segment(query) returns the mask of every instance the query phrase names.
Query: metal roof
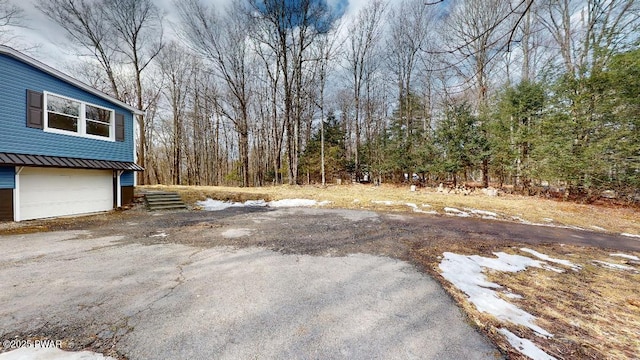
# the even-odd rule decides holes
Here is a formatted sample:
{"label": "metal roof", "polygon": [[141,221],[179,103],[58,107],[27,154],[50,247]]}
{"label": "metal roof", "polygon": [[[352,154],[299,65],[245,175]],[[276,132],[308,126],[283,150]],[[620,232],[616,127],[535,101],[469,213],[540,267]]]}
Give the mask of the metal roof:
{"label": "metal roof", "polygon": [[137,115],[144,115],[143,111],[129,105],[88,85],[65,74],[45,64],[22,53],[10,47],[4,45],[0,45],[0,53],[14,58],[39,69],[59,79],[76,86],[92,94],[126,109]]}
{"label": "metal roof", "polygon": [[49,167],[68,168],[94,169],[117,170],[143,171],[145,170],[134,162],[129,162],[87,159],[63,157],[39,155],[20,154],[0,152],[0,165],[19,166]]}

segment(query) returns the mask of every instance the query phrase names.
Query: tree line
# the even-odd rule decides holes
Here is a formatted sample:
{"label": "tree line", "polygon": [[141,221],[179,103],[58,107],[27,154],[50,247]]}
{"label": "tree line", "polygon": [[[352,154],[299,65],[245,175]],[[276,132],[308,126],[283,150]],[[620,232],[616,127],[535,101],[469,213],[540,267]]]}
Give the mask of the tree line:
{"label": "tree line", "polygon": [[639,6],[636,0],[546,0],[372,1],[352,12],[345,1],[332,5],[325,0],[242,0],[221,8],[199,0],[175,1],[171,9],[161,9],[151,0],[53,0],[37,5],[42,12],[66,31],[70,44],[84,60],[74,73],[94,86],[147,112],[139,120],[139,161],[146,169],[140,181],[147,183],[253,186],[351,181],[446,183],[454,185],[472,181],[487,186],[508,186],[527,193],[548,186],[562,187],[578,194],[595,194],[608,189],[634,197],[640,187],[640,93]]}

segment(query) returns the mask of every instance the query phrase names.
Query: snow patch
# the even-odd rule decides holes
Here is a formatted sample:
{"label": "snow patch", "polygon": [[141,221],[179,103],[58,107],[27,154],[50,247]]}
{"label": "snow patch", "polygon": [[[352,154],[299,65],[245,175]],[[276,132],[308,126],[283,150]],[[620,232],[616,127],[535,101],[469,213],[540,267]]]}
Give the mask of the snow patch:
{"label": "snow patch", "polygon": [[521,353],[525,355],[534,360],[555,360],[556,358],[547,354],[539,348],[532,342],[530,340],[521,338],[504,328],[501,328],[497,330],[506,338],[510,345],[517,349]]}
{"label": "snow patch", "polygon": [[209,198],[204,201],[198,201],[196,204],[202,208],[207,211],[219,211],[224,210],[231,207],[241,207],[245,205],[243,203],[235,202],[225,202],[218,200],[214,200]]}
{"label": "snow patch", "polygon": [[542,267],[543,269],[552,271],[558,273],[564,273],[565,271],[561,269],[548,265],[543,265]]}
{"label": "snow patch", "polygon": [[410,203],[409,203],[404,204],[412,209],[412,210],[416,211],[420,210],[417,205],[418,204]]}
{"label": "snow patch", "polygon": [[475,215],[479,215],[483,217],[490,217],[495,218],[499,215],[497,213],[489,211],[484,210],[470,209],[464,209]]}
{"label": "snow patch", "polygon": [[35,347],[31,348],[21,348],[1,354],[0,355],[0,360],[116,360],[115,358],[106,356],[105,355],[88,351],[74,352],[70,352],[55,348],[44,348]]}
{"label": "snow patch", "polygon": [[509,254],[502,252],[494,253],[498,258],[489,258],[476,255],[468,256],[445,252],[443,259],[439,265],[443,277],[469,296],[469,301],[474,304],[479,311],[491,314],[500,320],[528,327],[540,335],[551,337],[551,334],[534,323],[535,317],[527,312],[500,298],[494,289],[498,289],[502,286],[487,280],[483,273],[483,267],[499,271],[516,272],[524,270],[528,267],[542,268],[543,262],[523,256]]}
{"label": "snow patch", "polygon": [[260,207],[283,208],[299,207],[322,206],[330,204],[330,201],[326,201],[318,202],[314,200],[306,199],[286,199],[267,202],[263,200],[249,200],[243,203],[241,202],[226,202],[218,200],[209,199],[197,202],[197,205],[208,211],[219,211],[234,207]]}
{"label": "snow patch", "polygon": [[239,228],[241,229],[229,229],[223,232],[221,235],[226,238],[238,238],[248,236],[251,234],[252,230],[244,228]]}
{"label": "snow patch", "polygon": [[449,207],[445,207],[443,210],[448,214],[457,216],[462,217],[469,217],[470,215],[469,213],[462,211],[458,209]]}
{"label": "snow patch", "polygon": [[263,200],[247,200],[243,205],[246,207],[263,207],[267,206],[267,203]]}
{"label": "snow patch", "polygon": [[504,296],[511,299],[523,299],[523,295],[522,297],[521,295],[509,292],[510,293],[503,293]]}
{"label": "snow patch", "polygon": [[280,208],[301,207],[309,207],[317,205],[317,201],[308,199],[284,199],[282,200],[278,200],[269,202],[267,206],[274,208]]}
{"label": "snow patch", "polygon": [[[426,211],[421,209],[416,205],[418,204],[410,203],[406,203],[405,205],[411,208],[413,212],[427,214],[437,214],[437,212],[432,210],[430,211]],[[426,206],[429,207],[429,205]],[[424,208],[424,203],[423,206]]]}
{"label": "snow patch", "polygon": [[640,235],[627,233],[621,233],[622,236],[637,238],[640,238]]}
{"label": "snow patch", "polygon": [[162,232],[157,234],[151,235],[149,236],[152,237],[159,237],[163,238],[168,237],[168,234],[164,233],[166,232]]}
{"label": "snow patch", "polygon": [[571,262],[567,260],[564,260],[552,258],[545,254],[540,253],[534,250],[527,248],[521,248],[520,250],[527,253],[531,254],[540,259],[543,260],[554,263],[562,265],[570,268],[575,271],[578,271],[582,268],[578,265],[576,265]]}
{"label": "snow patch", "polygon": [[640,258],[636,256],[620,253],[613,253],[615,254],[610,254],[610,256],[619,257],[625,258],[631,260],[640,261]]}
{"label": "snow patch", "polygon": [[598,226],[592,225],[591,228],[599,231],[607,231],[606,229]]}
{"label": "snow patch", "polygon": [[[532,225],[537,225],[518,216],[511,216],[511,219],[515,221],[517,221],[523,224]],[[547,226],[547,224],[541,224],[539,225]]]}
{"label": "snow patch", "polygon": [[593,260],[592,262],[603,266],[607,268],[618,270],[634,271],[635,273],[636,269],[634,267],[623,265],[611,263],[606,262],[597,260]]}

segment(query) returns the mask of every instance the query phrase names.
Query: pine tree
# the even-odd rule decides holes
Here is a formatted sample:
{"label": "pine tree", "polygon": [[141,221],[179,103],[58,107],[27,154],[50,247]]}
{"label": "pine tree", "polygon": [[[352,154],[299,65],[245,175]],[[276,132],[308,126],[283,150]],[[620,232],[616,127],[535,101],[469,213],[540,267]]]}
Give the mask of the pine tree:
{"label": "pine tree", "polygon": [[531,155],[545,104],[545,90],[541,84],[528,81],[523,81],[514,87],[509,87],[499,96],[498,111],[495,115],[495,120],[491,125],[491,135],[492,160],[493,170],[501,180],[501,184],[505,182],[512,183],[518,187],[527,188],[531,185],[532,174],[536,167]]}
{"label": "pine tree", "polygon": [[483,141],[484,137],[481,133],[480,128],[480,123],[478,117],[473,115],[471,111],[471,106],[467,103],[449,105],[443,120],[439,122],[435,132],[435,138],[437,146],[440,151],[440,160],[437,165],[437,169],[442,173],[447,174],[455,186],[460,176],[466,181],[468,173],[481,163],[482,152],[486,145]]}
{"label": "pine tree", "polygon": [[[345,145],[345,132],[342,125],[333,113],[329,113],[324,124],[325,158],[325,169],[327,182],[331,182],[336,179],[345,177],[347,170],[347,165]],[[318,127],[305,149],[301,158],[300,164],[303,174],[308,175],[309,181],[321,183],[321,138],[320,127]]]}

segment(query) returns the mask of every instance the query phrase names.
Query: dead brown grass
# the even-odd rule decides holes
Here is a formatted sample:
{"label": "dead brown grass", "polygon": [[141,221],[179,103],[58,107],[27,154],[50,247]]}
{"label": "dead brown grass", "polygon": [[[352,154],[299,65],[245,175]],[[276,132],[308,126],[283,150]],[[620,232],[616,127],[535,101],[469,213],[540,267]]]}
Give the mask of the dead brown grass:
{"label": "dead brown grass", "polygon": [[[633,208],[589,205],[515,195],[503,195],[496,197],[487,196],[478,192],[472,195],[444,194],[427,189],[419,189],[415,192],[410,192],[408,186],[383,185],[378,187],[369,185],[354,184],[339,186],[335,185],[325,186],[280,186],[253,188],[195,186],[145,186],[140,188],[151,190],[178,191],[184,200],[192,204],[199,200],[204,200],[208,197],[220,200],[241,201],[263,199],[267,201],[291,198],[302,198],[331,202],[330,207],[340,208],[403,211],[412,211],[405,203],[413,203],[420,207],[424,204],[430,205],[423,210],[433,210],[443,213],[445,207],[485,210],[499,213],[501,218],[510,220],[514,216],[533,223],[549,223],[566,226],[574,226],[592,230],[602,228],[610,232],[640,234],[640,212]],[[393,201],[394,205],[390,206],[372,203],[372,201]]]}
{"label": "dead brown grass", "polygon": [[[442,253],[448,251],[463,254],[478,254],[492,257],[492,252],[501,251],[529,256],[529,254],[519,251],[519,244],[509,246],[491,246],[467,243],[443,245],[436,249],[431,248],[417,249],[417,253],[422,262],[439,280],[470,317],[472,321],[488,334],[511,358],[526,358],[514,350],[495,329],[505,327],[517,335],[531,340],[545,352],[560,359],[637,359],[640,349],[640,263],[612,256],[603,250],[573,246],[548,245],[529,247],[555,258],[566,259],[582,266],[582,270],[559,273],[541,269],[530,269],[516,273],[490,272],[486,273],[488,280],[497,283],[524,298],[520,299],[505,299],[537,317],[537,324],[555,335],[548,339],[537,336],[529,329],[507,323],[502,323],[488,314],[478,312],[472,303],[468,302],[466,295],[451,285],[439,275],[438,266]],[[594,264],[593,259],[635,267],[636,271],[610,269]],[[626,252],[630,255],[640,256],[640,253]]]}

